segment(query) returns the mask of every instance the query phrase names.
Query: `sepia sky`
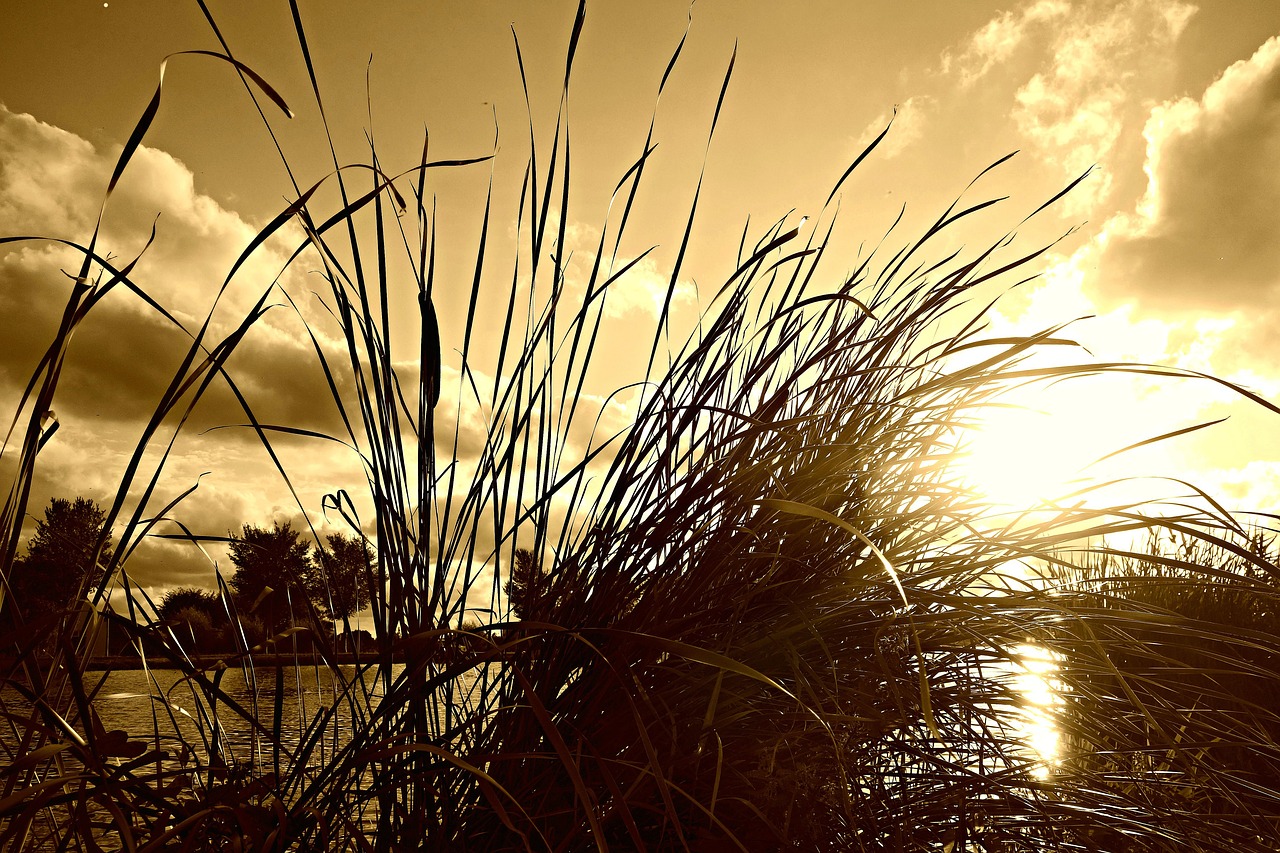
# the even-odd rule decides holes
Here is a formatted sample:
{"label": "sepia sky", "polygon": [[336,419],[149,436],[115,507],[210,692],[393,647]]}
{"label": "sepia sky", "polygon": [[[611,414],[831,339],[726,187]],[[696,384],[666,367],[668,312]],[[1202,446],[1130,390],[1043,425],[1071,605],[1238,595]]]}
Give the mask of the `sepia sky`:
{"label": "sepia sky", "polygon": [[[621,257],[659,247],[619,289],[592,398],[605,424],[625,423],[625,404],[603,398],[642,369],[651,326],[696,185],[718,91],[736,44],[734,73],[712,146],[677,308],[686,323],[731,270],[745,222],[756,237],[782,216],[815,215],[843,170],[898,111],[888,138],[843,190],[835,239],[848,269],[907,205],[898,240],[905,241],[963,192],[968,199],[1009,197],[957,240],[994,241],[1012,229],[1029,250],[1066,235],[1039,267],[1044,273],[999,302],[994,326],[1031,332],[1091,314],[1068,329],[1097,358],[1149,361],[1222,376],[1280,403],[1280,8],[1273,0],[1045,0],[1017,3],[877,0],[777,3],[737,0],[590,2],[568,102],[575,180],[567,227],[585,248],[599,235],[613,187],[638,155],[652,116],[658,145]],[[493,152],[495,265],[510,251],[530,129],[511,31],[520,37],[536,135],[551,139],[575,2],[321,2],[300,2],[339,161],[365,160],[370,132],[389,171],[415,166],[428,130],[433,157],[477,157]],[[39,235],[87,242],[116,158],[155,89],[166,54],[220,48],[197,3],[177,0],[0,0],[0,235]],[[236,255],[294,192],[259,115],[227,63],[181,55],[168,64],[160,115],[106,211],[100,247],[125,260],[141,252],[154,222],[157,232],[134,277],[179,318],[198,326]],[[973,477],[1010,502],[1124,444],[1228,415],[1226,423],[1133,455],[1124,473],[1174,475],[1200,483],[1233,507],[1271,512],[1280,493],[1280,418],[1208,382],[1178,381],[1061,385],[976,443]],[[82,494],[106,503],[114,495],[124,462],[184,350],[182,336],[123,291],[106,299],[77,333],[54,407],[62,428],[43,454],[29,511],[37,515],[50,497]],[[215,392],[196,414],[167,469],[164,500],[200,482],[177,515],[200,533],[216,535],[301,514],[250,433],[207,428],[244,422],[230,394]],[[212,2],[208,5],[237,57],[264,77],[298,114],[269,118],[305,186],[329,173],[329,154],[285,2]],[[30,242],[0,249],[0,401],[8,418],[59,318],[77,256],[50,243]],[[337,418],[297,314],[282,307],[253,331],[231,365],[261,420],[331,431]],[[455,320],[465,305],[489,165],[436,178],[446,385],[444,405],[458,406]],[[309,516],[323,529],[322,495],[362,485],[351,454],[285,440],[280,448]],[[217,552],[158,542],[140,549],[127,568],[155,593],[176,585],[211,585]],[[278,275],[285,250],[268,245],[237,277],[215,316],[225,329]],[[1091,175],[1056,207],[1019,229],[1024,217],[1090,167]],[[689,41],[654,113],[658,81],[686,27]],[[295,268],[281,284],[302,297],[321,283]],[[461,452],[472,451],[484,424],[466,412]],[[322,308],[302,298],[302,316],[324,332]],[[965,191],[983,168],[1016,149],[1018,155]],[[13,476],[9,449],[0,470]]]}

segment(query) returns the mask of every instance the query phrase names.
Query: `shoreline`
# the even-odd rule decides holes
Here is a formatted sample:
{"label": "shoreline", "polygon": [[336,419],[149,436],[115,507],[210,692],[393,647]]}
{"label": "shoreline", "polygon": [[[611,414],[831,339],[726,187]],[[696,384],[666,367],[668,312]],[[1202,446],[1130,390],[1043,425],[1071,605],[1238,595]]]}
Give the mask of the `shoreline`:
{"label": "shoreline", "polygon": [[[245,657],[213,654],[191,656],[190,661],[196,671],[208,671],[218,669],[220,664],[227,669],[237,668],[246,663],[251,663],[254,668],[276,668],[298,666],[375,666],[381,661],[378,652],[358,653],[346,652],[327,657],[316,653],[255,653]],[[136,654],[88,657],[84,662],[84,672],[102,672],[116,670],[138,670],[146,668],[160,670],[179,670],[187,668],[162,657],[147,658],[146,662]],[[401,656],[393,656],[393,663],[403,663]]]}
{"label": "shoreline", "polygon": [[[376,652],[364,653],[341,653],[328,657],[313,653],[258,653],[243,657],[223,655],[193,655],[190,659],[196,670],[214,670],[221,664],[227,668],[236,668],[249,662],[255,667],[277,668],[295,666],[376,666],[381,658]],[[87,659],[85,671],[133,670],[144,669],[143,660],[136,655],[104,656]],[[145,668],[175,670],[186,668],[166,659],[147,659]]]}

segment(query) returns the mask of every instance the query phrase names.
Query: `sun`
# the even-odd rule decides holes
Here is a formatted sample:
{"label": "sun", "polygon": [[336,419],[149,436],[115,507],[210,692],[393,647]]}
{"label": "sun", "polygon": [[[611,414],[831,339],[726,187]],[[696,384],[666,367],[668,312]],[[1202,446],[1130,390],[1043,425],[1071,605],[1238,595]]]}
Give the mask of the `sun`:
{"label": "sun", "polygon": [[1083,382],[1071,389],[1064,383],[1051,388],[1024,389],[999,405],[986,406],[978,415],[977,422],[961,439],[961,453],[955,467],[962,483],[995,509],[1028,510],[1072,495],[1115,470],[1114,466],[1098,467],[1093,464],[1122,446],[1134,404],[1133,397],[1097,381],[1088,389]]}
{"label": "sun", "polygon": [[963,481],[990,504],[997,507],[1015,509],[1031,508],[1068,492],[1070,482],[1084,463],[1080,461],[1076,437],[1068,426],[1044,412],[1025,409],[994,409],[985,415],[979,429],[972,433],[959,466]]}

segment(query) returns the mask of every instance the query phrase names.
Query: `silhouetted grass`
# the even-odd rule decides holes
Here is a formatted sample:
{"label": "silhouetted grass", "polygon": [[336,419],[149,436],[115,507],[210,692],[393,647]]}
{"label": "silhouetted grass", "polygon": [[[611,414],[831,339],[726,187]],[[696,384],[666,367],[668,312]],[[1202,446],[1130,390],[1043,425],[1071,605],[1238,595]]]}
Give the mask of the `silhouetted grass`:
{"label": "silhouetted grass", "polygon": [[[1093,785],[1090,793],[1112,811],[1155,822],[1165,813],[1191,812],[1205,819],[1199,835],[1201,845],[1268,845],[1280,836],[1280,704],[1275,687],[1280,661],[1274,553],[1265,534],[1237,532],[1217,542],[1175,531],[1153,536],[1144,548],[1132,552],[1099,549],[1065,580],[1078,622],[1060,629],[1075,665],[1061,725],[1070,745],[1061,775],[1066,785]],[[1167,849],[1167,843],[1125,826],[1136,822],[1130,818],[1090,833],[1105,847],[1125,843],[1125,849]]]}
{"label": "silhouetted grass", "polygon": [[[569,127],[561,112],[552,142],[534,136],[516,220],[524,251],[494,294],[486,238],[496,213],[486,195],[463,329],[459,394],[443,396],[434,211],[425,178],[432,169],[485,168],[486,158],[422,161],[392,176],[372,149],[367,162],[294,187],[296,198],[253,240],[242,259],[295,223],[306,235],[293,258],[320,267],[343,348],[314,347],[347,431],[331,437],[257,419],[226,363],[277,292],[270,289],[224,339],[201,326],[144,434],[107,517],[119,538],[90,597],[101,604],[111,583],[124,582],[129,612],[88,615],[135,636],[149,661],[180,668],[182,690],[157,695],[152,732],[105,732],[93,708],[106,676],[85,672],[84,630],[69,617],[25,618],[7,678],[28,702],[6,706],[0,844],[80,849],[571,850],[966,850],[1269,849],[1275,792],[1251,785],[1247,810],[1218,806],[1241,791],[1210,742],[1216,730],[1238,748],[1271,750],[1272,721],[1228,703],[1216,677],[1270,673],[1271,661],[1204,651],[1211,630],[1198,616],[1161,621],[1064,569],[1097,564],[1108,534],[1168,530],[1232,550],[1259,571],[1249,582],[1270,597],[1277,571],[1269,555],[1233,545],[1242,527],[1207,500],[1198,508],[1095,506],[1070,500],[1009,518],[983,505],[952,470],[966,427],[1018,385],[1117,371],[1182,376],[1166,368],[1122,364],[1041,366],[1036,351],[1072,345],[1057,329],[1026,337],[988,336],[980,294],[1029,276],[1045,248],[1017,251],[1004,233],[976,252],[949,243],[955,223],[992,215],[993,200],[955,203],[918,237],[852,261],[828,259],[834,199],[877,140],[841,175],[812,225],[779,223],[748,236],[690,338],[669,348],[671,305],[697,213],[698,195],[676,221],[680,249],[646,354],[648,367],[630,427],[579,448],[567,436],[586,419],[605,300],[639,260],[618,255],[653,139],[638,140],[636,164],[622,176],[585,280],[569,282],[565,218],[571,197]],[[160,470],[143,473],[142,448],[168,438],[214,382],[231,388],[271,459],[278,434],[337,440],[359,449],[375,516],[357,523],[376,546],[371,616],[383,643],[364,678],[331,666],[334,690],[295,733],[283,726],[284,670],[254,667],[255,655],[291,648],[289,632],[228,657],[275,700],[245,708],[221,686],[225,670],[193,666],[182,637],[150,618],[155,606],[121,574],[131,551],[186,495],[156,508]],[[34,471],[70,334],[107,291],[123,286],[146,298],[132,271],[101,256],[94,233],[60,327],[15,416],[17,475],[4,509],[6,575],[14,562]],[[1026,701],[1015,685],[1021,649],[1030,643],[1057,657],[1064,707],[1053,710],[1073,747],[1046,779],[1020,728]],[[454,453],[463,411],[436,411],[451,399],[473,401],[487,418],[484,445],[473,464]],[[416,370],[399,366],[390,316],[408,303],[420,313]],[[254,728],[258,749],[234,756],[220,734],[233,717]],[[111,178],[108,196],[159,109],[159,89]],[[1177,557],[1178,577],[1215,573],[1217,551]],[[1229,642],[1271,651],[1270,625],[1232,635]],[[223,50],[257,99],[285,101]],[[562,107],[568,101],[583,8],[569,37]],[[478,328],[503,330],[492,363],[475,339]],[[296,43],[322,103],[297,6]],[[517,565],[522,598],[515,615],[502,592]],[[402,246],[412,286],[387,273]],[[324,505],[355,520],[352,501],[337,492]],[[337,187],[338,209],[318,209],[319,187]],[[1016,564],[1039,565],[1053,582],[1032,583]],[[333,663],[332,637],[310,638]]]}

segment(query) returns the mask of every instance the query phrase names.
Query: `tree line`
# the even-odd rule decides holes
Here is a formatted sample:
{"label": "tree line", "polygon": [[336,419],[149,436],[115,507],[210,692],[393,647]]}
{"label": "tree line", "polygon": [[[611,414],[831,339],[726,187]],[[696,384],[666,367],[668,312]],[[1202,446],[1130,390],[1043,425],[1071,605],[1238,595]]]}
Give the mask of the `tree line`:
{"label": "tree line", "polygon": [[[323,544],[306,542],[289,522],[276,522],[268,528],[246,523],[229,541],[229,559],[236,570],[218,591],[190,586],[168,591],[157,604],[157,617],[182,639],[190,638],[197,651],[219,652],[253,644],[295,625],[326,631],[368,606],[375,570],[375,553],[364,538],[336,533],[326,535]],[[24,622],[73,610],[100,581],[113,552],[110,531],[104,536],[105,513],[97,503],[84,497],[52,499],[28,542],[25,556],[15,561],[11,574],[3,579],[5,603],[0,608],[0,631],[18,628],[17,611]]]}

